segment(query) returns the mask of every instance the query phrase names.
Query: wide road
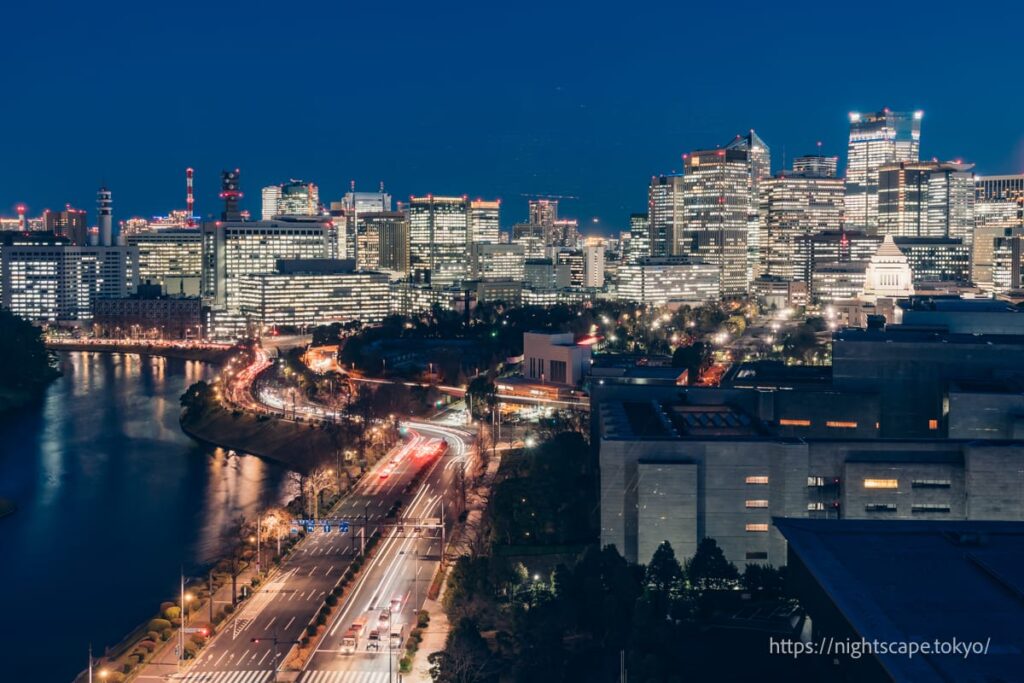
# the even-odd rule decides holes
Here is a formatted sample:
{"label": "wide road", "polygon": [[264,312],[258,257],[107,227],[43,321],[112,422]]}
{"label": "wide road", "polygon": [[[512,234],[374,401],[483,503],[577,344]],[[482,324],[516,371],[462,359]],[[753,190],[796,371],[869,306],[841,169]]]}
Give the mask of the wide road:
{"label": "wide road", "polygon": [[[459,429],[415,422],[410,426],[423,436],[444,439],[449,443],[448,453],[434,464],[402,516],[401,523],[389,527],[381,546],[329,626],[327,634],[299,679],[299,683],[387,683],[398,680],[398,662],[442,556],[442,530],[430,527],[430,521],[443,519],[446,535],[459,511],[458,476],[468,454],[470,439],[467,433]],[[366,624],[353,652],[343,646],[346,633],[358,619]],[[380,636],[380,647],[374,647],[370,634],[376,629]],[[396,633],[395,648],[390,651],[390,633]]]}
{"label": "wide road", "polygon": [[[354,491],[343,499],[333,516],[351,521],[350,533],[342,534],[334,527],[328,533],[317,527],[284,564],[276,579],[244,603],[234,621],[215,636],[186,675],[176,679],[191,683],[264,683],[273,680],[273,672],[292,645],[285,642],[298,640],[358,551],[358,527],[365,514],[368,523],[367,537],[379,528],[386,537],[381,548],[388,550],[393,543],[387,537],[394,531],[385,517],[394,502],[404,497],[404,490],[420,467],[431,467],[430,475],[424,478],[419,491],[429,488],[431,499],[439,496],[452,481],[451,464],[465,453],[465,445],[450,449],[443,458],[428,460],[417,456],[417,449],[439,433],[429,425],[417,423],[409,431],[408,438],[399,444],[367,474]],[[421,500],[425,497],[414,490],[409,495]],[[380,563],[370,562],[371,574]],[[391,465],[396,456],[401,457],[397,465]],[[423,510],[418,502],[415,510]]]}

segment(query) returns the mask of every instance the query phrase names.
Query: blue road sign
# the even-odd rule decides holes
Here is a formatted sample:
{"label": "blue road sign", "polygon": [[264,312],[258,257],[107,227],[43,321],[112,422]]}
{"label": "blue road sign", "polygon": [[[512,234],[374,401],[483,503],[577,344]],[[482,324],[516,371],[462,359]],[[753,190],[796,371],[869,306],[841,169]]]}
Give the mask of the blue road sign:
{"label": "blue road sign", "polygon": [[349,522],[347,521],[341,521],[339,527],[339,531],[342,533],[347,533],[349,530]]}
{"label": "blue road sign", "polygon": [[307,533],[312,533],[315,529],[314,525],[310,524],[308,524],[307,526],[306,524],[306,529]]}
{"label": "blue road sign", "polygon": [[326,532],[330,532],[331,527],[329,523],[324,523],[323,526],[323,531]]}

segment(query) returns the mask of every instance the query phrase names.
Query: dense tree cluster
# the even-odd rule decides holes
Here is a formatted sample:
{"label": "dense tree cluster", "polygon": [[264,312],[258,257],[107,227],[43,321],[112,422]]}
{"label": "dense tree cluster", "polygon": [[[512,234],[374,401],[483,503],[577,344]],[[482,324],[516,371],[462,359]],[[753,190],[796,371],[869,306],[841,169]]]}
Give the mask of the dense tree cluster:
{"label": "dense tree cluster", "polygon": [[0,366],[0,390],[15,391],[33,391],[45,385],[59,374],[53,365],[51,355],[45,347],[40,328],[6,310],[0,309],[0,357],[4,358]]}

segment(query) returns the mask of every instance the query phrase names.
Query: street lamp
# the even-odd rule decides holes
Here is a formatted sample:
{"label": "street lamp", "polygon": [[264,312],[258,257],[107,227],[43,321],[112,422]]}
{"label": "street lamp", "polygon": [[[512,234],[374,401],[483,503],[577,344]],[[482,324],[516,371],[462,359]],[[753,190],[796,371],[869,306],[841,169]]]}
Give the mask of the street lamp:
{"label": "street lamp", "polygon": [[184,619],[183,624],[188,624],[190,615],[190,610],[189,605],[194,599],[194,595],[190,592],[186,592],[184,596],[184,603],[183,607],[184,613]]}

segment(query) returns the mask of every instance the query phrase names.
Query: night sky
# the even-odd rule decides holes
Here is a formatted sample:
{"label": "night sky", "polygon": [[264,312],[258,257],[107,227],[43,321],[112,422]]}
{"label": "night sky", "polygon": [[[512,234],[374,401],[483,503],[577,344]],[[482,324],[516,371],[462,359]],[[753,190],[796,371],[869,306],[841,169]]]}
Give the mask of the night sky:
{"label": "night sky", "polygon": [[992,2],[945,11],[945,3],[628,2],[616,4],[453,3],[247,2],[228,9],[221,2],[22,3],[6,5],[2,51],[3,162],[0,166],[0,213],[10,216],[16,203],[28,203],[30,215],[71,202],[95,214],[95,188],[104,183],[114,190],[115,220],[184,208],[184,167],[196,168],[197,213],[219,212],[216,196],[220,168],[241,167],[246,207],[259,217],[259,187],[294,177],[319,183],[323,202],[339,198],[354,178],[358,189],[371,190],[382,180],[397,199],[427,193],[503,198],[503,226],[525,217],[525,192],[579,196],[561,209],[598,231],[626,228],[630,212],[645,210],[648,177],[678,169],[683,151],[726,144],[733,135],[754,127],[772,148],[774,170],[823,141],[823,151],[844,159],[849,110],[923,109],[922,156],[976,161],[979,174],[1024,171],[1024,91],[1019,87],[1021,4]]}

